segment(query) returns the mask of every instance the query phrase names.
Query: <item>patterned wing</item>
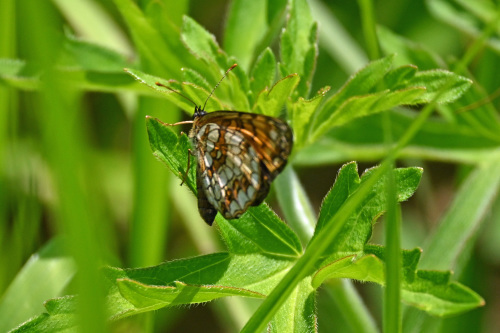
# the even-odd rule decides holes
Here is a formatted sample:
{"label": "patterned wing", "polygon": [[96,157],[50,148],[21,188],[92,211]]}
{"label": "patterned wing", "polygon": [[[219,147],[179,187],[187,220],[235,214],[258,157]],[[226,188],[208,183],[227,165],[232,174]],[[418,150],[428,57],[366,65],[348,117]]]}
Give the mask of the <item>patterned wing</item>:
{"label": "patterned wing", "polygon": [[260,204],[268,194],[271,182],[281,171],[285,166],[293,144],[293,137],[292,132],[288,125],[279,119],[255,114],[231,111],[216,111],[196,118],[190,135],[193,139],[197,151],[198,165],[197,173],[198,191],[198,204],[201,215],[208,224],[212,223],[215,216],[213,212],[208,215],[209,209],[207,202],[228,219],[240,217],[249,207]]}

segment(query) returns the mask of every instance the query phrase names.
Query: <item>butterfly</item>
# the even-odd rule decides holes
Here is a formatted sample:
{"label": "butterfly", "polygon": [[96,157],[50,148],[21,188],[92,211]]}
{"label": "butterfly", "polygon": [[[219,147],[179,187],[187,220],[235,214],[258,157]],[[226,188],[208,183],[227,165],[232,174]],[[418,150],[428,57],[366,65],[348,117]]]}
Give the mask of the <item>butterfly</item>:
{"label": "butterfly", "polygon": [[293,134],[291,129],[285,121],[272,117],[259,114],[235,111],[214,111],[207,114],[205,107],[208,100],[223,79],[236,65],[229,68],[210,94],[202,107],[177,91],[158,82],[156,84],[177,93],[191,102],[195,105],[193,120],[171,124],[161,123],[166,126],[173,126],[183,124],[192,123],[192,127],[188,135],[195,150],[188,155],[188,162],[186,177],[190,166],[190,154],[195,155],[197,159],[196,179],[198,206],[199,213],[208,226],[212,224],[218,212],[227,219],[237,219],[251,206],[256,206],[263,202],[269,192],[271,183],[285,167],[293,146]]}

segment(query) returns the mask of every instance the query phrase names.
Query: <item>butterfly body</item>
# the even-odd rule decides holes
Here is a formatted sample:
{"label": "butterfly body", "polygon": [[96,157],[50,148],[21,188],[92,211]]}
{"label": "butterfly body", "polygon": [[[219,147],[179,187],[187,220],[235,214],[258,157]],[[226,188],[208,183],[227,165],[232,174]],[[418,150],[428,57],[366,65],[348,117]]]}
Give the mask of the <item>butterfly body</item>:
{"label": "butterfly body", "polygon": [[269,191],[271,183],[284,168],[293,145],[293,134],[287,123],[279,119],[258,114],[233,111],[216,111],[207,113],[197,106],[194,116],[193,125],[189,135],[195,148],[195,154],[197,158],[197,176],[198,206],[200,214],[207,224],[211,225],[218,211],[227,219],[239,218],[249,207],[259,205],[265,198]]}

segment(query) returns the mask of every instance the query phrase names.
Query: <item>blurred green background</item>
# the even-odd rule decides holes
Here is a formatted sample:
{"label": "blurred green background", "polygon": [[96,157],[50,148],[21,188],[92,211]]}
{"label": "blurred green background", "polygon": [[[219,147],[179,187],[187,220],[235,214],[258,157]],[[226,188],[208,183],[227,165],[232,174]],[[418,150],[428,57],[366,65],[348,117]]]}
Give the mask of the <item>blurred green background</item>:
{"label": "blurred green background", "polygon": [[[173,259],[225,250],[214,228],[208,228],[197,214],[195,198],[153,156],[149,147],[144,120],[146,113],[171,123],[185,116],[160,96],[147,97],[116,68],[95,66],[93,59],[80,59],[71,47],[83,42],[95,43],[121,54],[123,67],[136,67],[164,78],[182,80],[180,67],[201,66],[178,39],[183,15],[189,15],[214,34],[223,48],[226,18],[231,1],[193,1],[141,0],[135,2],[165,39],[166,49],[161,53],[148,53],[148,44],[155,51],[155,40],[139,35],[131,27],[133,12],[124,12],[127,0],[1,0],[0,5],[0,216],[0,294],[4,295],[0,304],[0,317],[18,323],[44,311],[42,302],[48,298],[84,291],[81,302],[96,305],[85,328],[101,332],[105,316],[102,308],[98,267],[106,264],[122,267],[142,267]],[[498,10],[495,2],[457,0],[444,1],[380,0],[373,3],[375,22],[381,29],[400,35],[434,56],[442,68],[452,68],[457,59],[462,59]],[[433,330],[447,332],[499,332],[500,295],[497,287],[500,282],[500,206],[493,192],[485,202],[486,207],[465,247],[455,278],[485,297],[486,306],[463,315],[441,321]],[[403,205],[403,248],[425,247],[427,237],[441,220],[461,184],[483,152],[499,146],[500,134],[490,131],[488,144],[473,146],[471,158],[410,151],[398,164],[424,166],[424,177],[415,197]],[[319,26],[319,55],[312,92],[329,85],[335,92],[356,71],[369,61],[358,1],[314,1],[309,2]],[[221,300],[202,306],[164,309],[150,314],[125,319],[111,325],[111,330],[118,332],[176,332],[181,331],[230,332],[244,324],[257,301]],[[344,134],[355,148],[353,154],[342,154],[313,161],[298,157],[294,165],[317,213],[323,197],[332,185],[340,165],[351,160],[361,161],[360,171],[377,164],[381,157],[369,154],[370,146],[355,131]],[[461,101],[464,106],[486,105],[498,120],[498,102],[500,50],[498,23],[470,63],[467,74],[475,83],[478,99]],[[345,332],[349,329],[327,292],[319,292],[319,332]],[[357,287],[377,321],[381,321],[379,286],[363,285]],[[402,65],[412,60],[423,63],[418,52],[396,58]],[[458,135],[455,141],[457,149],[471,145]],[[383,242],[381,229],[375,229],[374,242]],[[164,18],[154,8],[160,4],[167,8]],[[51,67],[56,62],[66,70],[62,74]],[[87,69],[73,68],[74,63],[87,64]],[[82,278],[73,280],[76,270],[75,261]],[[277,56],[279,52],[276,39],[272,45]],[[429,152],[441,142],[430,142]],[[365,134],[373,131],[367,121]],[[40,68],[47,68],[40,80]]]}

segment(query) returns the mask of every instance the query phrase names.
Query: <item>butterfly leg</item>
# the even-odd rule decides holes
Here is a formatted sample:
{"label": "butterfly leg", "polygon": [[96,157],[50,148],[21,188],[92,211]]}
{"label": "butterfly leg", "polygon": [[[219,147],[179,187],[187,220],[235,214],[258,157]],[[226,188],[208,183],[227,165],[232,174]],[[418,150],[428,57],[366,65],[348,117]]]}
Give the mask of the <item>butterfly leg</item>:
{"label": "butterfly leg", "polygon": [[182,186],[187,180],[189,171],[191,166],[191,156],[195,156],[195,152],[194,154],[191,149],[188,149],[188,161],[186,171],[184,174],[183,180],[182,181],[180,185]]}

